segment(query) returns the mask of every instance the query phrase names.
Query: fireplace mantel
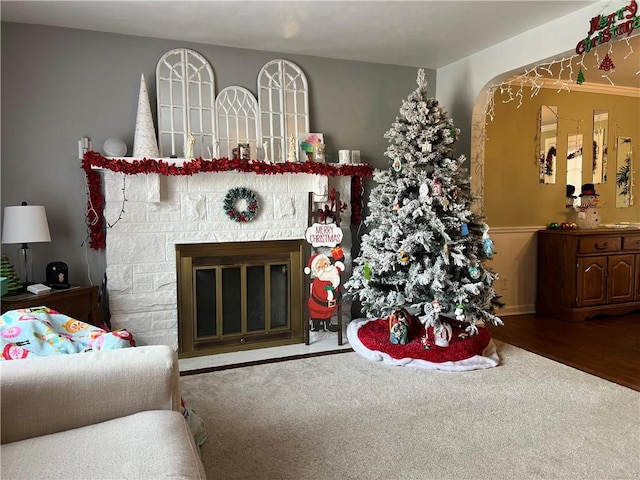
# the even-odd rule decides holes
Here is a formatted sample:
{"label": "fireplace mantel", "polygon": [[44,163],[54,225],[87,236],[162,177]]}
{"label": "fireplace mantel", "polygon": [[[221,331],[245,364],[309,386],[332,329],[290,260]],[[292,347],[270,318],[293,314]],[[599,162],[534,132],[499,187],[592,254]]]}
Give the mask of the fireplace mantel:
{"label": "fireplace mantel", "polygon": [[[146,174],[146,200],[150,202],[161,202],[160,176],[175,176],[179,177],[190,176],[201,173],[222,173],[227,172],[250,173],[258,175],[276,176],[284,174],[311,174],[329,178],[342,177],[350,177],[351,222],[358,225],[361,219],[362,199],[362,177],[371,177],[374,170],[369,164],[332,164],[312,162],[282,162],[278,163],[253,160],[230,159],[224,158],[207,160],[199,158],[189,160],[183,159],[113,158],[105,157],[95,151],[88,151],[83,156],[82,167],[87,176],[89,198],[87,219],[90,232],[90,247],[99,250],[104,248],[104,239],[105,220],[103,214],[104,198],[102,194],[102,180],[99,171],[110,171],[130,175]],[[342,198],[345,199],[345,189],[342,189]],[[325,192],[318,196],[326,196]],[[321,198],[317,201],[327,200]]]}
{"label": "fireplace mantel", "polygon": [[[110,159],[90,151],[83,161],[86,170],[100,179],[101,188],[96,191],[104,202],[104,218],[110,227],[104,230],[107,283],[112,327],[128,329],[140,343],[169,345],[178,349],[176,244],[265,241],[303,239],[309,220],[309,191],[314,193],[312,210],[324,208],[329,190],[335,189],[349,207],[342,213],[341,220],[345,233],[345,251],[350,255],[351,240],[349,227],[353,211],[352,192],[361,195],[361,186],[356,190],[353,182],[372,174],[373,170],[369,165],[305,164],[271,164],[221,159],[209,161],[197,160],[186,162],[180,167],[156,160]],[[244,187],[255,193],[259,201],[258,213],[252,221],[243,223],[230,220],[222,207],[226,192],[235,187]],[[96,193],[94,188],[90,188],[90,194]]]}

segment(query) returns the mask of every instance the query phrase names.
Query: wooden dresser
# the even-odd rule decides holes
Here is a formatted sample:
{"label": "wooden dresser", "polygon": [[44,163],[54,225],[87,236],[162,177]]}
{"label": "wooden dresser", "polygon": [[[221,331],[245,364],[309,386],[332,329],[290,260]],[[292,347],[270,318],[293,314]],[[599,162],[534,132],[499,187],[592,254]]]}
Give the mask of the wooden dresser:
{"label": "wooden dresser", "polygon": [[600,314],[625,314],[640,308],[640,229],[597,229],[595,230],[539,230],[538,236],[536,313],[569,321],[581,321]]}

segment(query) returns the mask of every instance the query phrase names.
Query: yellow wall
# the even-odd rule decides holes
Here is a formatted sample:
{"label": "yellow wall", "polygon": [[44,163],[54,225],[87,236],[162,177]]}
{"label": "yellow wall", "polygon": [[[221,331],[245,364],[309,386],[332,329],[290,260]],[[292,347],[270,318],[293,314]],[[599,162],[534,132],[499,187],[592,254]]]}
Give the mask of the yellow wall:
{"label": "yellow wall", "polygon": [[[558,93],[556,89],[542,89],[536,96],[530,97],[531,92],[525,90],[522,105],[518,108],[519,100],[503,103],[508,97],[496,91],[494,120],[487,119],[484,172],[484,206],[488,223],[491,227],[544,226],[552,222],[575,221],[575,212],[565,208],[567,139],[568,134],[582,133],[584,138],[583,159],[583,183],[591,183],[593,109],[609,110],[608,151],[608,179],[606,184],[596,184],[596,192],[600,194],[599,211],[601,223],[640,222],[640,98],[580,92],[575,91]],[[539,179],[538,154],[538,122],[540,105],[558,106],[557,176],[555,184],[540,184]],[[634,181],[633,192],[636,204],[628,208],[615,208],[615,135],[632,137]],[[576,188],[576,194],[580,194],[580,184]]]}

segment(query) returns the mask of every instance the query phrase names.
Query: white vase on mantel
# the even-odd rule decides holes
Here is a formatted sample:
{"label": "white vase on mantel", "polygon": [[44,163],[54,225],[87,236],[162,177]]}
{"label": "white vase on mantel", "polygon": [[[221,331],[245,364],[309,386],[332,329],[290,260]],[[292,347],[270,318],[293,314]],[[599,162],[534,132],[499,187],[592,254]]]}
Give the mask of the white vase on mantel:
{"label": "white vase on mantel", "polygon": [[159,152],[153,120],[151,112],[150,104],[143,73],[141,75],[139,97],[135,132],[134,137],[133,158],[159,158]]}

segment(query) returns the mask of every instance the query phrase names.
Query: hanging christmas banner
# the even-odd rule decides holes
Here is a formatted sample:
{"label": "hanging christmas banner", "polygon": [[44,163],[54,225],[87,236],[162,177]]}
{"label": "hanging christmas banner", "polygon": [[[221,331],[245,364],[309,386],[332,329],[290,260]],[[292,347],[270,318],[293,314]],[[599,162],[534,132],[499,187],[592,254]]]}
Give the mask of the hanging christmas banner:
{"label": "hanging christmas banner", "polygon": [[640,18],[637,14],[638,10],[638,5],[636,0],[632,0],[629,5],[607,15],[597,15],[590,20],[590,27],[586,38],[577,43],[575,51],[579,55],[587,52],[599,45],[602,45],[614,39],[624,36],[630,36],[634,29],[640,29]]}

